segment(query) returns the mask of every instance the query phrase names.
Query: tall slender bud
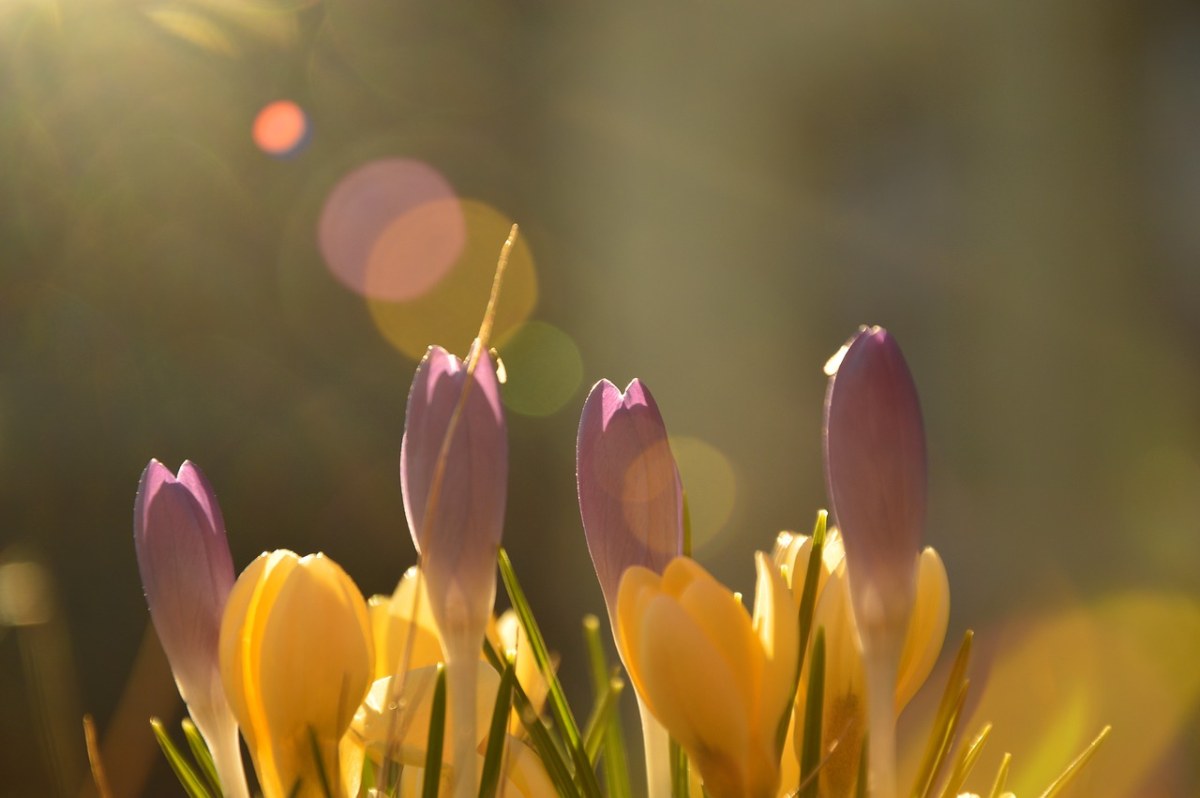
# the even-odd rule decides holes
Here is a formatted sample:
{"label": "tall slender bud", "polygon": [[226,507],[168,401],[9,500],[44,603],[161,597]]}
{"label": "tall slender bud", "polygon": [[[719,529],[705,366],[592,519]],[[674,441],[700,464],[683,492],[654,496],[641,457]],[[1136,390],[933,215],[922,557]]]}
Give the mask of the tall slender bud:
{"label": "tall slender bud", "polygon": [[[465,730],[473,723],[476,686],[475,665],[494,605],[496,560],[504,521],[507,484],[507,434],[495,364],[477,338],[465,362],[434,345],[419,365],[410,390],[401,455],[401,480],[406,514],[428,588],[431,612],[438,625],[446,658],[450,712]],[[464,797],[476,792],[478,781],[473,732],[455,736],[456,796]]]}
{"label": "tall slender bud", "polygon": [[141,477],[134,507],[134,540],[138,566],[154,626],[168,658],[178,689],[196,726],[212,751],[224,791],[235,798],[248,794],[238,745],[237,724],[221,686],[218,654],[221,620],[235,578],[222,514],[210,485],[196,465],[185,461],[175,476],[157,460],[150,460]]}
{"label": "tall slender bud", "polygon": [[432,611],[444,638],[469,630],[481,640],[494,604],[496,558],[503,528],[507,485],[507,434],[494,363],[488,353],[481,353],[474,374],[468,374],[468,364],[438,346],[431,347],[417,369],[410,391],[401,454],[401,480],[406,516],[428,588]]}
{"label": "tall slender bud", "polygon": [[[661,575],[670,561],[683,553],[684,538],[682,485],[659,410],[647,387],[635,378],[622,394],[609,380],[601,380],[591,390],[582,411],[577,440],[577,481],[580,510],[591,558],[602,589],[618,649],[628,667],[629,661],[618,634],[617,608],[619,587],[624,572],[635,565]],[[662,798],[670,794],[669,741],[665,730],[639,693],[649,798]]]}
{"label": "tall slender bud", "polygon": [[905,636],[913,606],[926,504],[926,451],[923,425],[915,384],[896,340],[881,327],[862,327],[831,363],[831,376],[826,397],[824,443],[827,486],[835,518],[843,536],[850,594],[864,653],[870,711],[871,795],[890,798],[895,794],[895,712],[893,695]]}
{"label": "tall slender bud", "polygon": [[672,559],[683,554],[683,510],[682,485],[661,414],[648,388],[635,378],[622,394],[609,380],[601,380],[591,390],[583,408],[577,437],[577,481],[579,505],[589,551],[611,618],[615,617],[618,588],[622,574],[629,566],[638,565],[660,574]]}

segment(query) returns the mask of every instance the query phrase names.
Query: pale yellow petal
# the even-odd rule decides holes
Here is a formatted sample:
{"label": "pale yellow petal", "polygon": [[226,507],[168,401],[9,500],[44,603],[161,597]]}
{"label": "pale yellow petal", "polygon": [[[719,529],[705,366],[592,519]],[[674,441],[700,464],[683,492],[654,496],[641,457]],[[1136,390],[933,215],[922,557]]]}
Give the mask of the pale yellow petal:
{"label": "pale yellow petal", "polygon": [[[678,603],[668,596],[660,595],[652,599],[644,610],[638,659],[635,664],[653,712],[672,735],[704,769],[706,759],[742,763],[749,747],[750,731],[746,708],[726,658],[715,649],[709,637]],[[705,772],[705,781],[720,780],[719,774]]]}
{"label": "pale yellow petal", "polygon": [[506,783],[502,793],[505,798],[555,798],[557,793],[543,763],[531,748],[515,737],[510,737],[507,742],[506,763]]}
{"label": "pale yellow petal", "polygon": [[[516,655],[514,668],[517,681],[525,692],[535,713],[540,715],[549,691],[549,686],[538,665],[529,642],[528,637],[515,611],[508,609],[495,621],[495,633],[503,651],[514,651]],[[509,734],[520,737],[525,733],[524,726],[515,707],[509,722]],[[552,654],[551,668],[556,668],[557,663]]]}
{"label": "pale yellow petal", "polygon": [[261,657],[263,630],[278,592],[299,562],[299,557],[289,550],[278,550],[261,555],[246,568],[235,583],[223,617],[219,653],[223,681],[227,696],[249,748],[261,786],[265,794],[272,795],[284,792],[276,761],[273,730],[263,704],[261,670]]}
{"label": "pale yellow petal", "polygon": [[369,687],[373,660],[373,647],[365,603],[355,584],[336,563],[321,554],[303,557],[283,580],[271,605],[260,602],[260,611],[267,610],[260,638],[258,677],[263,710],[270,730],[276,767],[284,788],[289,790],[298,778],[301,782],[301,794],[319,794],[313,750],[314,738],[329,779],[340,782],[338,744]]}
{"label": "pale yellow petal", "polygon": [[430,610],[424,582],[419,576],[419,570],[415,566],[407,570],[391,597],[373,597],[368,604],[371,617],[375,648],[374,679],[392,675],[401,670],[415,669],[435,664],[443,659],[441,642]]}
{"label": "pale yellow petal", "polygon": [[615,639],[619,653],[638,693],[653,711],[653,698],[648,695],[641,680],[640,666],[641,656],[640,646],[643,621],[646,607],[653,598],[661,594],[661,577],[649,569],[639,566],[633,566],[626,569],[619,584],[616,619]]}
{"label": "pale yellow petal", "polygon": [[[437,665],[410,671],[402,677],[387,677],[375,681],[355,715],[350,732],[374,762],[379,763],[391,746],[391,758],[407,765],[424,764]],[[485,741],[499,683],[499,676],[490,665],[480,662],[477,667],[476,712],[475,728],[480,742]],[[446,741],[454,738],[454,721],[451,714],[446,715]],[[443,750],[444,762],[449,764],[452,758],[452,746],[446,745]]]}
{"label": "pale yellow petal", "polygon": [[[730,591],[699,566],[690,569],[692,577],[677,595],[677,601],[687,615],[705,634],[711,647],[723,658],[734,680],[725,684],[724,690],[736,690],[747,717],[753,716],[760,700],[762,686],[761,682],[765,659],[762,647],[755,635],[751,619],[745,608]],[[665,573],[664,586],[669,582]]]}
{"label": "pale yellow petal", "polygon": [[753,626],[761,645],[764,656],[759,716],[760,732],[766,739],[773,740],[788,703],[796,677],[798,646],[798,611],[780,571],[764,553],[757,551],[755,559],[757,574]]}
{"label": "pale yellow petal", "polygon": [[895,698],[897,713],[909,702],[927,678],[935,665],[943,645],[949,617],[949,590],[948,579],[943,562],[934,549],[927,547],[920,556],[915,601],[900,660]]}

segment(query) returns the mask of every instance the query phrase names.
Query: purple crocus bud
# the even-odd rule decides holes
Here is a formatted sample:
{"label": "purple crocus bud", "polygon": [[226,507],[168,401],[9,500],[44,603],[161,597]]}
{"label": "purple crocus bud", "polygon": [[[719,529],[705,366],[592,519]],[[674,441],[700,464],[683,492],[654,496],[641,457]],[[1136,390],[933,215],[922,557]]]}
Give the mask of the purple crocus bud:
{"label": "purple crocus bud", "polygon": [[[401,480],[406,516],[429,588],[434,616],[444,637],[463,627],[484,630],[493,608],[495,589],[495,565],[504,521],[507,484],[507,436],[495,366],[487,352],[481,353],[468,387],[468,363],[434,345],[420,363],[410,389],[401,454]],[[446,436],[453,419],[455,427],[449,441]]]}
{"label": "purple crocus bud", "polygon": [[236,721],[226,699],[219,671],[219,644],[222,615],[235,578],[222,514],[211,487],[197,466],[185,461],[175,476],[157,460],[151,460],[142,474],[134,506],[134,539],[138,565],[152,620],[171,667],[179,691],[196,726],[211,748],[225,792],[232,796],[247,794],[238,745]]}
{"label": "purple crocus bud", "polygon": [[926,452],[922,419],[915,385],[896,340],[880,327],[861,328],[826,370],[832,373],[826,397],[824,443],[827,486],[834,514],[842,534],[850,596],[863,649],[868,698],[869,792],[873,797],[892,798],[897,794],[894,693],[901,654],[913,605],[926,503]]}
{"label": "purple crocus bud", "polygon": [[635,564],[661,574],[670,561],[683,553],[683,508],[682,485],[661,414],[649,390],[635,378],[622,393],[608,380],[601,380],[592,389],[583,407],[577,439],[577,482],[580,511],[591,558],[609,610],[610,619],[614,618],[619,584],[624,571]]}
{"label": "purple crocus bud", "polygon": [[494,605],[496,560],[504,522],[507,482],[507,435],[495,364],[477,339],[465,363],[436,345],[430,348],[418,367],[410,390],[401,455],[401,480],[406,515],[428,589],[430,609],[439,629],[447,664],[447,681],[450,717],[458,730],[454,740],[455,798],[474,796],[479,784],[475,743],[476,671],[480,648]]}
{"label": "purple crocus bud", "polygon": [[926,507],[926,452],[923,424],[915,384],[895,338],[881,327],[864,327],[850,340],[830,381],[826,397],[824,441],[827,486],[837,524],[841,531],[858,624],[864,633],[879,623],[894,629],[903,637],[911,607]]}

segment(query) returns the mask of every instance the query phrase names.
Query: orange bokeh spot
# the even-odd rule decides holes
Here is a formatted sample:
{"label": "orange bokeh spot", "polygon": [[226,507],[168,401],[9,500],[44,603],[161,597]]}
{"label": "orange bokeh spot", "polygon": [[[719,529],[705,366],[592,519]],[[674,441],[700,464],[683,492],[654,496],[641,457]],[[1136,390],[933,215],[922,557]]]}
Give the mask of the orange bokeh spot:
{"label": "orange bokeh spot", "polygon": [[308,122],[304,111],[295,103],[289,100],[278,100],[263,107],[256,116],[252,133],[255,144],[265,153],[275,156],[291,155],[304,141],[308,130]]}

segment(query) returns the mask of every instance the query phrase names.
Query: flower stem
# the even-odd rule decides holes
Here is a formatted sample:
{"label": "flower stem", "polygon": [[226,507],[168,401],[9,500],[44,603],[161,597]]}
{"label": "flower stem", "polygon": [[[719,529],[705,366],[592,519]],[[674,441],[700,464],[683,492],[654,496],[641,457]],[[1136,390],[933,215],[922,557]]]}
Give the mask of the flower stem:
{"label": "flower stem", "polygon": [[477,679],[477,658],[457,651],[451,651],[448,656],[447,669],[447,683],[450,715],[453,729],[454,798],[476,798],[479,776],[475,722]]}
{"label": "flower stem", "polygon": [[230,733],[221,735],[222,739],[215,741],[216,745],[212,753],[215,766],[226,798],[249,798],[244,769],[239,743],[237,726],[231,726]]}
{"label": "flower stem", "polygon": [[899,662],[899,648],[894,645],[883,644],[872,648],[864,652],[869,711],[869,774],[871,798],[897,798],[896,750],[896,715],[894,694]]}
{"label": "flower stem", "polygon": [[652,715],[639,694],[638,704],[643,734],[648,798],[671,798],[671,779],[669,737],[666,730],[658,720]]}

